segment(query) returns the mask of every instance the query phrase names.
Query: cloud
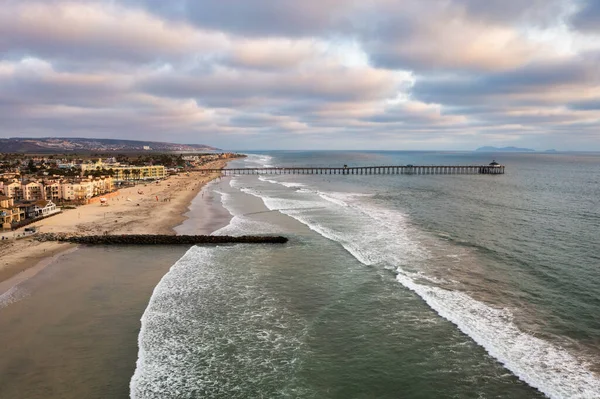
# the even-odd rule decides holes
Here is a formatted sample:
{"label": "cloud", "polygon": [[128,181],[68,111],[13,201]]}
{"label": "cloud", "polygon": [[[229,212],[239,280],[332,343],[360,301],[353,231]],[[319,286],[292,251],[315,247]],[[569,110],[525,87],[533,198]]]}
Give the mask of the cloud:
{"label": "cloud", "polygon": [[568,104],[569,108],[576,110],[596,110],[600,111],[600,97],[596,97],[594,98],[581,100],[572,102]]}
{"label": "cloud", "polygon": [[268,0],[247,0],[243,1],[233,0],[210,1],[204,0],[180,0],[174,6],[161,0],[129,0],[128,3],[176,20],[184,20],[203,28],[215,29],[246,36],[263,37],[309,37],[329,31],[343,20],[345,16],[355,8],[353,0],[331,0],[311,1],[279,0],[275,2]]}
{"label": "cloud", "polygon": [[40,59],[28,58],[16,63],[0,62],[0,98],[9,99],[17,99],[21,103],[76,105],[84,107],[102,107],[112,103],[117,96],[122,95],[127,91],[131,81],[128,76],[117,76],[109,74],[69,73],[55,71],[51,64]]}
{"label": "cloud", "polygon": [[323,52],[316,41],[308,40],[300,40],[280,39],[266,38],[268,39],[257,40],[241,39],[234,42],[223,61],[232,67],[269,70],[286,69],[295,68],[300,66],[305,63],[324,62]]}
{"label": "cloud", "polygon": [[574,27],[585,32],[600,34],[600,2],[593,0],[584,0],[580,3],[582,4],[579,10],[572,18],[571,22]]}
{"label": "cloud", "polygon": [[522,25],[527,22],[537,27],[555,23],[566,7],[567,0],[537,0],[529,2],[510,0],[477,1],[473,0],[406,0],[401,2],[388,0],[374,0],[367,2],[358,2],[351,0],[337,0],[309,1],[281,0],[274,3],[269,0],[179,1],[177,7],[167,7],[154,0],[132,0],[133,4],[178,21],[185,21],[202,29],[217,29],[237,35],[265,38],[303,38],[348,36],[359,40],[375,65],[393,69],[400,68],[432,69],[439,68],[460,68],[494,70],[509,69],[543,57],[552,57],[553,46],[530,40]]}
{"label": "cloud", "polygon": [[533,37],[530,29],[524,28],[525,21],[532,21],[532,26],[539,30],[548,20],[549,11],[553,8],[561,9],[564,1],[554,0],[542,2],[498,1],[483,2],[467,0],[443,1],[430,0],[426,1],[392,2],[383,7],[386,12],[380,14],[378,24],[360,33],[366,52],[375,65],[392,69],[409,69],[426,73],[432,71],[508,71],[532,63],[556,58],[561,51],[554,42]]}
{"label": "cloud", "polygon": [[531,0],[527,1],[517,0],[489,0],[485,1],[475,0],[453,0],[454,5],[470,15],[475,19],[498,23],[511,23],[527,24],[538,26],[543,26],[556,23],[560,18],[563,12],[570,7],[570,0]]}
{"label": "cloud", "polygon": [[409,36],[399,32],[378,35],[373,39],[366,41],[366,50],[376,65],[392,69],[414,69],[422,71],[447,69],[460,70],[509,70],[532,61],[542,53],[540,46],[528,43],[520,34],[513,29],[502,27],[491,27],[485,24],[467,24],[462,21],[455,21],[445,24],[440,20],[428,25],[416,26]]}
{"label": "cloud", "polygon": [[100,62],[108,60],[118,61],[147,62],[157,59],[182,56],[191,52],[214,51],[226,44],[224,36],[220,33],[200,31],[180,23],[168,22],[141,11],[126,9],[117,5],[92,2],[34,2],[24,1],[0,8],[0,53],[23,55],[33,55],[54,58],[83,58]]}
{"label": "cloud", "polygon": [[502,72],[473,75],[453,75],[437,78],[421,79],[414,85],[412,93],[415,98],[428,103],[476,107],[486,104],[500,105],[505,104],[536,104],[540,106],[547,104],[564,104],[582,96],[583,91],[587,92],[600,90],[600,72],[596,65],[596,56],[587,55],[586,58],[572,58],[563,60],[559,62],[535,63],[507,72]]}
{"label": "cloud", "polygon": [[387,108],[384,112],[375,114],[363,120],[387,125],[390,124],[398,124],[406,126],[427,126],[438,127],[446,125],[450,125],[455,127],[466,124],[467,120],[464,116],[458,115],[444,115],[439,105],[411,101],[402,104],[398,104]]}
{"label": "cloud", "polygon": [[312,99],[316,101],[325,100],[333,102],[393,97],[397,92],[398,83],[392,72],[368,68],[348,68],[341,66],[326,66],[285,72],[244,71],[244,73],[230,69],[220,69],[204,74],[159,73],[140,82],[139,89],[156,95],[180,98],[195,98],[200,102],[209,104],[214,100],[219,101],[228,98],[233,98]]}
{"label": "cloud", "polygon": [[596,30],[597,2],[568,0],[402,0],[328,0],[316,1],[218,0],[111,0],[5,0],[0,17],[0,136],[30,135],[122,137],[207,143],[222,147],[255,148],[331,148],[342,145],[351,148],[476,148],[482,141],[535,147],[541,139],[564,145],[590,147],[585,140],[600,143],[600,123],[600,41]]}

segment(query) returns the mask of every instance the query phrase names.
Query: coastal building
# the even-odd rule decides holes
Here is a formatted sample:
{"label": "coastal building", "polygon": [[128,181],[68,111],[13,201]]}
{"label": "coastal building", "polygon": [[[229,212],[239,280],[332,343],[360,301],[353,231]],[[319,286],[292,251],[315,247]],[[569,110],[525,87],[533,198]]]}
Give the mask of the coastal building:
{"label": "coastal building", "polygon": [[90,180],[93,186],[93,195],[95,196],[108,193],[114,190],[113,178],[109,176],[103,176],[101,177],[88,179]]}
{"label": "coastal building", "polygon": [[138,166],[123,165],[113,162],[114,158],[112,159],[107,159],[105,163],[100,159],[95,162],[78,165],[81,169],[81,176],[87,176],[91,172],[103,170],[112,171],[114,180],[118,181],[141,180],[154,180],[166,177],[166,171],[164,166],[160,165]]}
{"label": "coastal building", "polygon": [[61,198],[61,185],[60,181],[49,181],[44,183],[45,195],[45,199],[54,201],[62,199]]}
{"label": "coastal building", "polygon": [[19,222],[25,218],[25,214],[23,210],[18,207],[14,205],[14,199],[6,196],[0,196],[0,227],[4,229],[10,229],[13,224]]}
{"label": "coastal building", "polygon": [[28,217],[34,217],[35,206],[35,202],[31,201],[22,201],[15,204],[15,207],[18,207],[23,215],[23,219],[24,219]]}
{"label": "coastal building", "polygon": [[43,184],[38,182],[31,181],[21,184],[21,198],[16,199],[30,201],[45,200],[45,192]]}
{"label": "coastal building", "polygon": [[14,204],[13,209],[19,209],[20,216],[14,221],[20,221],[24,219],[34,219],[48,216],[52,215],[61,211],[54,202],[45,200],[41,200],[39,201],[24,201]]}
{"label": "coastal building", "polygon": [[50,179],[42,181],[34,181],[22,182],[14,181],[5,183],[0,181],[0,194],[19,202],[31,202],[48,200],[56,202],[61,200],[74,201],[82,201],[100,195],[114,191],[114,179],[109,176],[94,177],[90,176],[87,178],[79,178],[66,180],[58,179]]}
{"label": "coastal building", "polygon": [[117,181],[140,180],[156,180],[165,178],[167,175],[166,168],[162,165],[154,165],[150,166],[120,166],[111,168],[114,172],[113,178]]}
{"label": "coastal building", "polygon": [[94,187],[92,182],[88,181],[82,181],[78,182],[73,182],[65,183],[61,185],[61,199],[69,201],[83,201],[92,198],[94,195]]}
{"label": "coastal building", "polygon": [[15,180],[8,182],[4,182],[0,181],[0,190],[4,196],[6,196],[12,198],[16,198],[20,196],[21,194],[21,183]]}
{"label": "coastal building", "polygon": [[10,208],[14,206],[14,201],[12,198],[5,196],[0,196],[0,208],[5,209],[6,209]]}
{"label": "coastal building", "polygon": [[102,161],[102,159],[98,159],[96,162],[84,163],[77,166],[81,169],[81,176],[85,176],[91,172],[98,171],[103,169],[107,169],[107,170],[116,166],[115,164],[107,164]]}
{"label": "coastal building", "polygon": [[46,200],[41,200],[43,201],[38,201],[34,203],[32,208],[30,212],[27,216],[28,218],[32,218],[45,217],[60,212],[60,208],[57,207],[52,201]]}

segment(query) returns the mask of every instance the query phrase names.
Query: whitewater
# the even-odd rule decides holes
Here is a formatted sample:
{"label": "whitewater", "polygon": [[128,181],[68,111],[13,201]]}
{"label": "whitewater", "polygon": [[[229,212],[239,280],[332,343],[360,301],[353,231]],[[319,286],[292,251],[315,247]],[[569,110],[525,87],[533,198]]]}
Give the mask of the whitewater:
{"label": "whitewater", "polygon": [[[562,346],[560,340],[547,340],[520,328],[515,315],[519,310],[510,303],[486,303],[461,290],[460,275],[440,272],[446,266],[439,262],[460,262],[470,256],[471,249],[456,248],[441,237],[419,227],[408,214],[377,199],[374,193],[357,186],[355,191],[349,191],[347,184],[342,191],[327,190],[325,185],[312,184],[308,181],[291,181],[288,176],[233,177],[214,191],[232,217],[229,225],[213,234],[254,234],[269,233],[286,234],[286,226],[259,217],[236,198],[242,195],[254,196],[270,212],[285,215],[304,225],[317,234],[339,245],[366,268],[393,273],[399,290],[409,290],[417,295],[440,317],[450,322],[521,380],[552,398],[600,398],[600,379],[592,370],[593,364],[572,349]],[[204,286],[217,289],[219,275],[211,273],[224,258],[223,248],[201,248],[193,247],[175,264],[156,287],[141,321],[137,367],[131,382],[131,398],[157,397],[165,390],[174,390],[184,398],[203,393],[186,391],[186,381],[194,380],[194,386],[212,386],[210,366],[220,359],[221,354],[209,352],[223,349],[210,344],[191,348],[186,340],[170,339],[168,331],[192,325],[199,330],[207,326],[195,315],[199,301],[183,307],[180,298],[190,296],[201,301]],[[292,379],[299,365],[307,324],[291,315],[292,309],[279,309],[275,299],[270,298],[251,319],[261,319],[269,325],[280,325],[281,329],[266,329],[254,337],[259,341],[267,340],[272,347],[262,354],[264,362],[284,347],[289,355],[274,367]],[[276,162],[271,156],[261,155],[246,159],[246,165],[268,166]],[[185,371],[180,367],[200,352],[205,362],[203,367]],[[223,370],[231,374],[256,367],[256,358],[248,357],[238,363],[239,369]],[[204,277],[200,282],[192,275],[198,264],[203,264]],[[288,314],[275,321],[265,319],[279,312]],[[220,387],[219,392],[238,392],[236,387]],[[300,333],[287,333],[292,326]],[[308,391],[295,391],[310,396]],[[262,378],[269,374],[263,370]]]}

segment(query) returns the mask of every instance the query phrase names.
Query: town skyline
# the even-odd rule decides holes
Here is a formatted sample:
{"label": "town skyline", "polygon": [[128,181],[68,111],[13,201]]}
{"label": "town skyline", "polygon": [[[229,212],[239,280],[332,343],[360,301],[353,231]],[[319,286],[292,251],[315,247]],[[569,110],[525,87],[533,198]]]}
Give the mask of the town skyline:
{"label": "town skyline", "polygon": [[363,4],[348,0],[267,2],[263,0],[227,1],[84,0],[8,1],[0,12],[0,137],[72,137],[158,141],[182,144],[204,144],[230,150],[316,149],[425,150],[472,150],[484,146],[509,146],[566,151],[600,151],[600,3],[585,0],[507,1],[439,0],[373,1]]}

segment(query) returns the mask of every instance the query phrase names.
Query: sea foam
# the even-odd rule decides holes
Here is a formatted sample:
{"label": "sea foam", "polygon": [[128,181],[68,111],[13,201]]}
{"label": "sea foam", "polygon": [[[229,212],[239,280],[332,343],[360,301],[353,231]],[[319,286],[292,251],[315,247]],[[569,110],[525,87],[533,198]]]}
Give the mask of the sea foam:
{"label": "sea foam", "polygon": [[23,299],[29,295],[28,292],[17,285],[17,286],[12,287],[7,291],[0,295],[0,309],[10,305],[11,304]]}
{"label": "sea foam", "polygon": [[[411,266],[416,262],[428,261],[429,251],[419,242],[419,233],[411,226],[408,216],[396,210],[387,209],[369,202],[369,198],[363,194],[326,192],[303,186],[301,190],[284,190],[289,187],[279,181],[262,177],[260,181],[276,184],[283,188],[280,194],[275,190],[256,190],[236,179],[230,180],[230,187],[262,199],[268,209],[281,212],[301,222],[320,235],[337,242],[362,263],[369,266],[385,268],[396,271],[396,280],[422,298],[436,313],[454,324],[518,377],[552,398],[600,398],[600,381],[587,364],[574,356],[567,350],[557,345],[521,331],[514,322],[511,309],[497,309],[476,300],[463,292],[437,287],[445,281],[423,274]],[[156,384],[177,386],[178,381],[171,381],[167,369],[162,369],[144,343],[147,339],[151,315],[148,310],[161,290],[178,288],[161,282],[155,290],[147,310],[142,319],[142,329],[140,333],[140,349],[136,372],[131,382],[132,398],[141,398],[146,389],[158,389]],[[216,233],[227,234],[243,232],[271,232],[274,226],[255,221],[236,211],[230,193],[221,193],[222,203],[234,216],[229,225]],[[150,381],[146,378],[151,375],[160,376],[158,381]],[[186,263],[186,255],[172,269]],[[265,331],[266,337],[257,336],[257,339],[266,339],[270,335]],[[166,361],[178,361],[176,357]],[[202,254],[208,260],[209,254]],[[161,309],[153,309],[155,314]]]}
{"label": "sea foam", "polygon": [[[439,284],[444,281],[426,276],[408,267],[417,259],[426,260],[429,252],[416,240],[412,238],[416,231],[409,229],[407,216],[400,212],[360,201],[360,195],[354,196],[344,193],[324,192],[307,188],[298,193],[304,196],[313,194],[311,207],[306,206],[308,199],[289,199],[289,192],[285,193],[286,198],[270,195],[245,187],[244,192],[261,198],[269,209],[279,211],[305,224],[312,230],[327,238],[338,242],[361,263],[371,266],[376,265],[397,271],[397,281],[417,294],[437,313],[454,324],[518,377],[552,398],[570,398],[591,399],[600,397],[600,378],[590,370],[590,365],[578,359],[562,347],[521,331],[515,324],[510,309],[496,309],[472,298],[465,293],[417,283],[424,280]],[[311,212],[320,198],[321,205],[331,208],[327,216]]]}

